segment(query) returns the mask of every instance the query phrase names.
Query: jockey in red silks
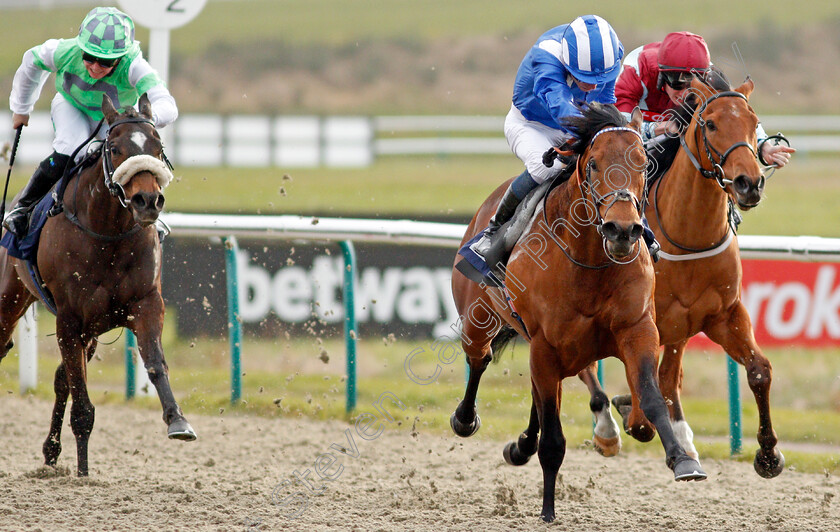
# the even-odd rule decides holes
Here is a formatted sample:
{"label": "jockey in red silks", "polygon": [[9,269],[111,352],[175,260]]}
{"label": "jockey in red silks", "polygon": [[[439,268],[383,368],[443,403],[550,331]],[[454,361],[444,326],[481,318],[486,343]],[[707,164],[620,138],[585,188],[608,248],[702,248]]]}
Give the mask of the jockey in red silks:
{"label": "jockey in red silks", "polygon": [[[627,115],[638,105],[642,111],[645,119],[643,138],[648,141],[664,134],[674,135],[678,133],[678,124],[665,112],[680,105],[693,76],[704,77],[713,69],[708,48],[702,36],[687,32],[674,32],[667,35],[663,41],[651,43],[635,49],[628,53],[623,63],[623,69],[615,85],[616,107]],[[796,150],[785,145],[766,142],[768,136],[759,122],[756,132],[758,141],[758,161],[767,166],[784,167],[789,161],[791,156]]]}

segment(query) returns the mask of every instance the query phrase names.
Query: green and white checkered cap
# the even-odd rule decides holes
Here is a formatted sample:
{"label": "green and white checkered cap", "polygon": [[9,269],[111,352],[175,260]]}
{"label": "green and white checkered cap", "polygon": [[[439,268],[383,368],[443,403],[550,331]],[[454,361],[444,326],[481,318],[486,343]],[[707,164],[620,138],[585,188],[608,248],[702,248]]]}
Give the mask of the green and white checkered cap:
{"label": "green and white checkered cap", "polygon": [[77,39],[77,43],[82,50],[97,57],[105,59],[117,58],[126,54],[131,48],[134,42],[134,24],[131,18],[126,14],[113,7],[98,7],[90,11],[82,22]]}

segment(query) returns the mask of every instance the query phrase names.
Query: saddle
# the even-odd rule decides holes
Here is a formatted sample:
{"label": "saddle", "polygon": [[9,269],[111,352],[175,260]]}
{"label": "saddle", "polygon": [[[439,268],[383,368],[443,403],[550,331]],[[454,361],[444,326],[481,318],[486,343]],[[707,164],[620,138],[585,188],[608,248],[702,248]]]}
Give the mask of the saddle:
{"label": "saddle", "polygon": [[551,180],[543,183],[527,194],[517,207],[515,213],[509,221],[502,225],[493,237],[490,248],[483,259],[470,249],[471,245],[482,237],[483,232],[479,232],[460,249],[458,253],[464,257],[455,267],[469,279],[477,283],[495,287],[504,287],[504,270],[512,250],[524,233],[535,213],[538,205],[553,189],[567,181],[572,175],[575,169],[576,158],[564,161],[566,165],[562,171]]}

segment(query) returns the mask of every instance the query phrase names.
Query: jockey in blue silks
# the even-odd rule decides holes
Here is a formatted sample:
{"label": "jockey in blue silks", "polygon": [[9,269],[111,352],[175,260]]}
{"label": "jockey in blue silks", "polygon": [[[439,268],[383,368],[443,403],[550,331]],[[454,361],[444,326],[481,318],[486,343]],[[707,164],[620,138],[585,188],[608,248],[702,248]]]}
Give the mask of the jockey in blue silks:
{"label": "jockey in blue silks", "polygon": [[561,145],[572,137],[560,124],[564,118],[581,115],[578,106],[593,102],[612,104],[616,102],[614,90],[616,80],[619,75],[624,49],[615,32],[608,22],[596,15],[586,15],[545,32],[525,56],[519,67],[515,81],[511,108],[505,120],[504,131],[511,151],[525,163],[525,171],[513,181],[503,196],[496,211],[482,237],[469,247],[483,259],[491,245],[493,236],[503,224],[511,218],[522,199],[542,182],[560,173],[564,168],[561,163],[548,168],[543,162],[543,154],[552,147]]}

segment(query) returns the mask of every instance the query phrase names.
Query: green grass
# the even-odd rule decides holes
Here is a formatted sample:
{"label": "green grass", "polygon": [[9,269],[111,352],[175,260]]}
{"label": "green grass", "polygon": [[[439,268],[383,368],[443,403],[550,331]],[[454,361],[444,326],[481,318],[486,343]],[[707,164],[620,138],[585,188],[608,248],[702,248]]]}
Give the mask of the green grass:
{"label": "green grass", "polygon": [[[590,12],[606,17],[620,35],[645,30],[672,31],[676,28],[700,32],[711,29],[745,31],[749,29],[805,27],[817,20],[836,20],[840,14],[840,4],[824,1],[804,4],[791,11],[789,3],[779,0],[754,1],[734,3],[720,0],[678,5],[665,0],[653,0],[640,9],[638,5],[618,0],[609,0],[590,5],[560,3],[553,0],[533,0],[526,6],[502,0],[420,0],[371,0],[360,3],[337,0],[249,0],[233,2],[209,2],[197,19],[172,33],[171,43],[174,54],[201,53],[220,43],[252,45],[256,51],[262,41],[279,39],[292,44],[353,45],[358,42],[393,39],[418,42],[474,35],[513,35],[525,31],[535,33]],[[0,74],[4,75],[17,67],[25,50],[50,38],[73,37],[88,7],[70,7],[45,10],[5,10],[0,18]],[[148,42],[148,29],[138,28],[138,39]]]}

